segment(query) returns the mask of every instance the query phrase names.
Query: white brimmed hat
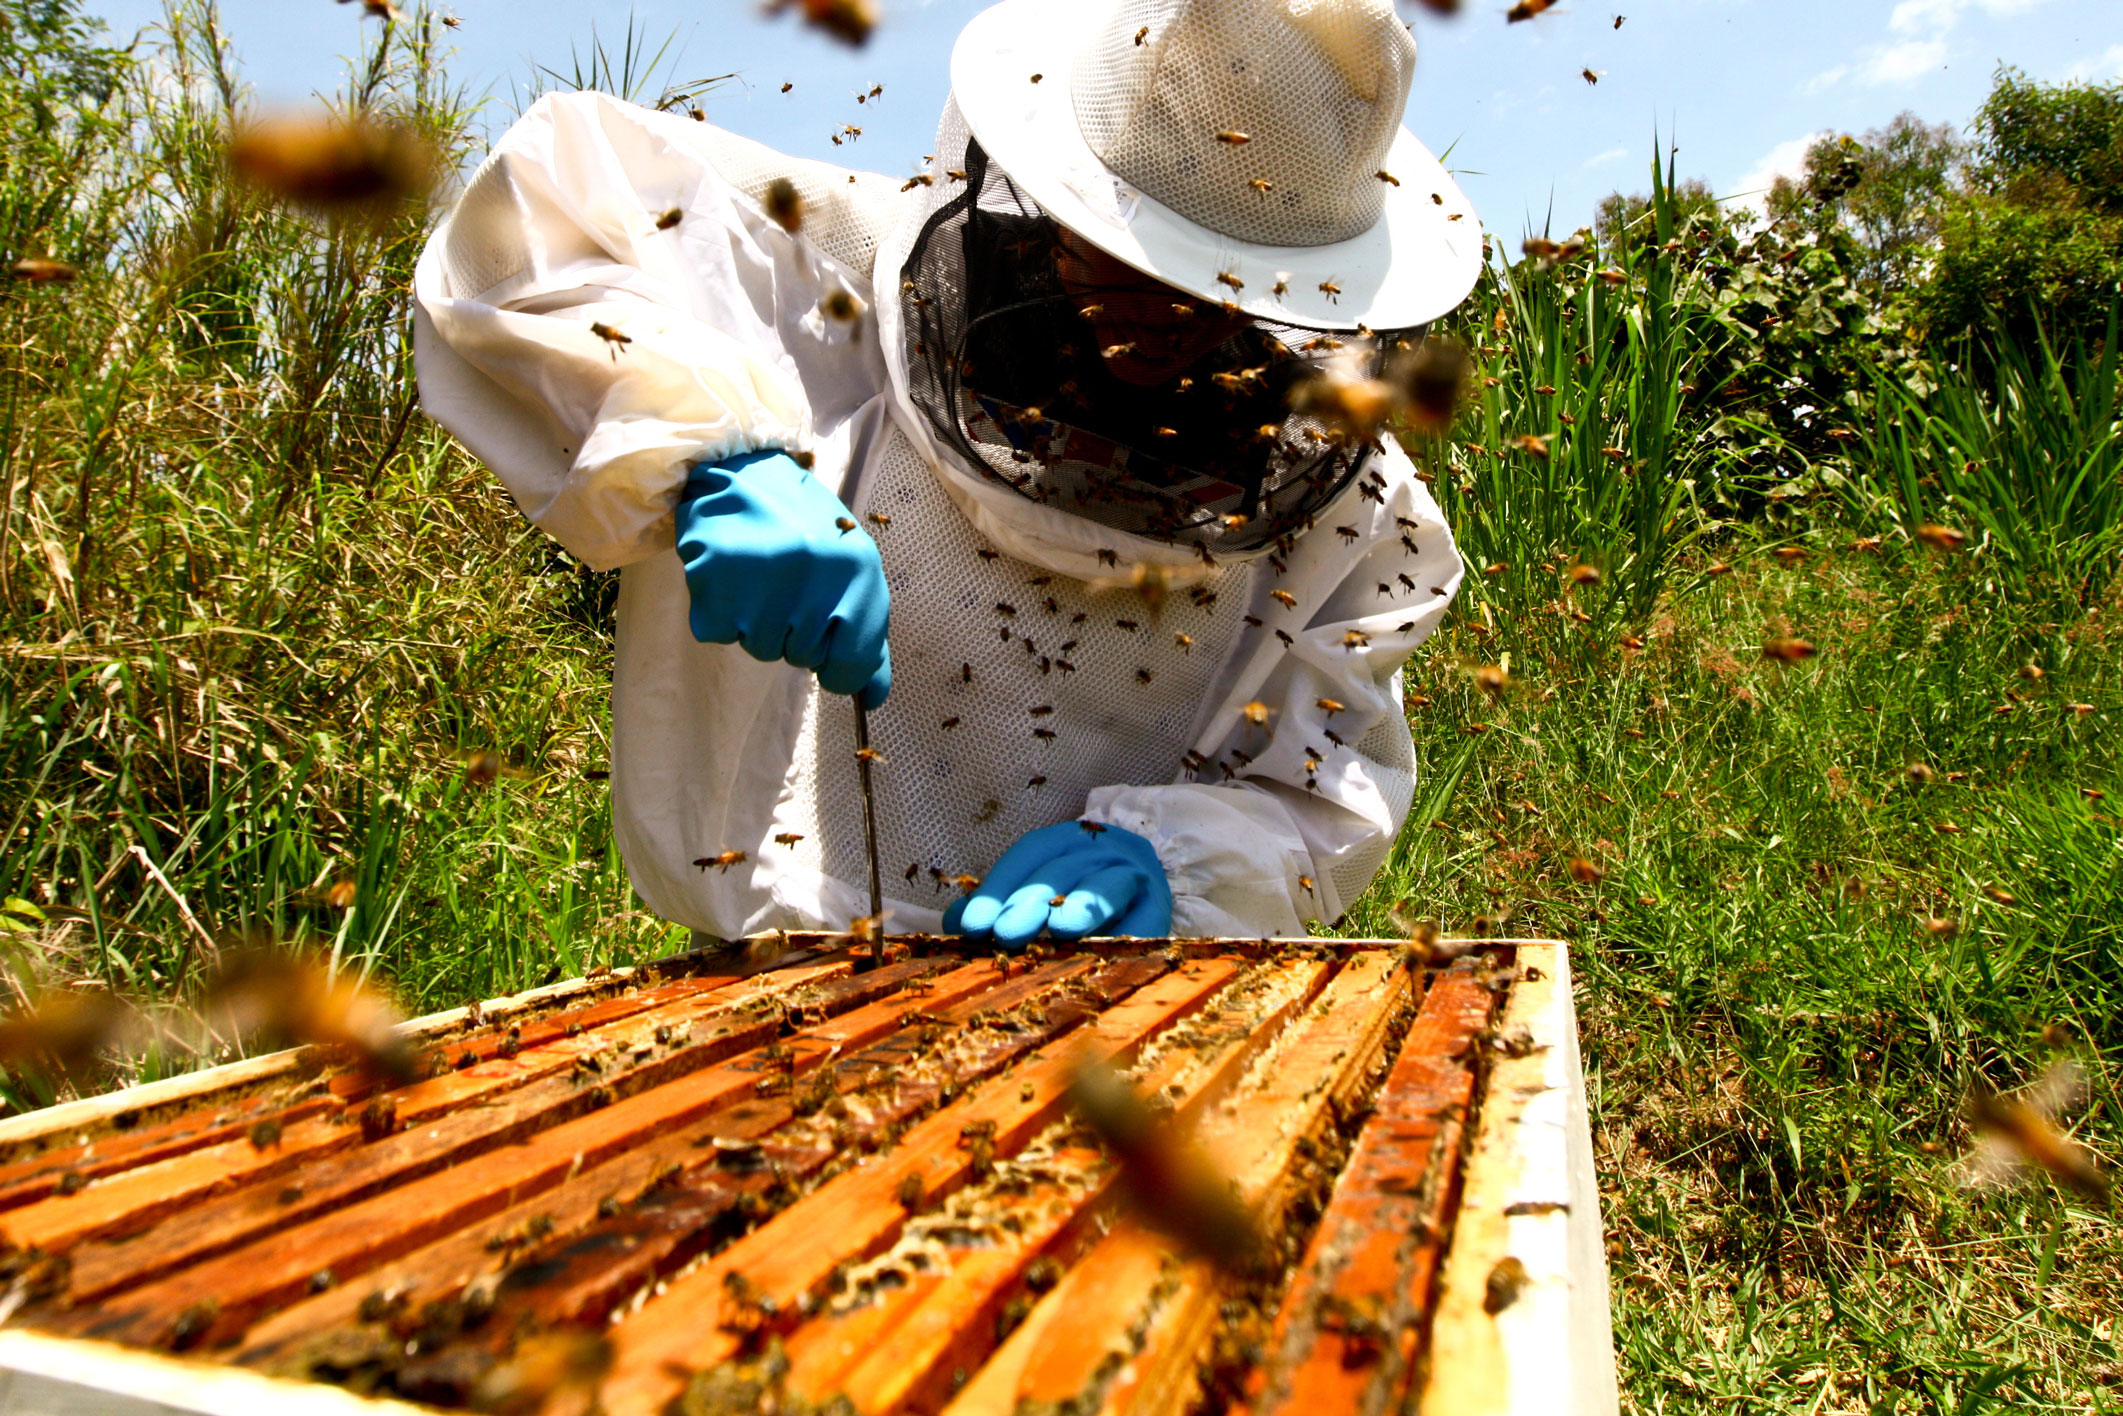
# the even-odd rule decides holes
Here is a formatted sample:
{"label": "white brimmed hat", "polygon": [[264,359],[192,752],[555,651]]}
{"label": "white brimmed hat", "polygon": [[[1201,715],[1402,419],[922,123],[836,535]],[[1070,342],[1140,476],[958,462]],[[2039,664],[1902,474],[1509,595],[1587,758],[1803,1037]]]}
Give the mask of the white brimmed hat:
{"label": "white brimmed hat", "polygon": [[1415,43],[1388,0],[1005,0],[972,20],[955,45],[950,78],[958,105],[981,148],[1058,222],[1137,270],[1210,301],[1233,300],[1252,316],[1320,328],[1399,328],[1422,324],[1454,308],[1471,289],[1480,271],[1482,232],[1472,207],[1435,157],[1400,124],[1414,73]]}

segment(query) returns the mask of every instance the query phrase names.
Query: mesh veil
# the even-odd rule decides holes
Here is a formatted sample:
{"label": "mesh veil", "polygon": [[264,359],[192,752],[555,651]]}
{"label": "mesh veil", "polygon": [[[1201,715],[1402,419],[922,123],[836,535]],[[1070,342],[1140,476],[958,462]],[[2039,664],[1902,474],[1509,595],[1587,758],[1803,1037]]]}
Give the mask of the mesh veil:
{"label": "mesh veil", "polygon": [[985,154],[952,104],[944,112],[930,205],[901,268],[902,335],[911,401],[945,447],[973,472],[1041,503],[1134,535],[1226,553],[1246,553],[1289,540],[1351,483],[1371,453],[1289,406],[1291,389],[1346,347],[1339,338],[1296,327],[1249,321],[1171,380],[1144,388],[1110,372],[1094,325],[1081,314],[1057,272],[1059,226]]}

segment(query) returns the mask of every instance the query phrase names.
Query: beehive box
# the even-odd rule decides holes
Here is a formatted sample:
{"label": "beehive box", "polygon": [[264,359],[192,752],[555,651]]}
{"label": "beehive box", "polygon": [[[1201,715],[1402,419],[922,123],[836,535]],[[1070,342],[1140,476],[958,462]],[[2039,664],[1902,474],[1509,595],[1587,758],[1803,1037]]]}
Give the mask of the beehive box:
{"label": "beehive box", "polygon": [[[947,1412],[955,1416],[1244,1410],[1266,1416],[1607,1412],[1615,1403],[1604,1267],[1564,947],[1501,941],[1439,969],[1386,942],[1185,941],[1088,946],[996,960],[923,938],[853,949],[845,937],[784,936],[770,966],[692,955],[409,1023],[435,1053],[430,1077],[395,1089],[301,1053],[279,1054],[0,1122],[0,1231],[7,1240],[0,1412],[297,1416],[438,1408],[560,1413]],[[1115,1163],[1069,1111],[1068,1082],[1087,1058],[1117,1065],[1218,1163],[1267,1229],[1272,1261],[1233,1273],[1148,1227]]]}

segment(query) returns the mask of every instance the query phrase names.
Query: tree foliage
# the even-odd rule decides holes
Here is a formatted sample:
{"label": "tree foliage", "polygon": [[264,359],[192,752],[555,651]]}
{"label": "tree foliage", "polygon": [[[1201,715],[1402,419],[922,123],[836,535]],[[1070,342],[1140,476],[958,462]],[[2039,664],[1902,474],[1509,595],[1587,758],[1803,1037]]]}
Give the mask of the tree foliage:
{"label": "tree foliage", "polygon": [[1950,124],[1928,124],[1906,110],[1887,125],[1857,138],[1847,134],[1821,137],[1809,148],[1799,179],[1779,177],[1768,195],[1767,208],[1772,223],[1818,237],[1837,227],[1849,231],[1864,254],[1859,277],[1876,292],[1905,289],[1921,277],[1944,220],[1966,149]]}

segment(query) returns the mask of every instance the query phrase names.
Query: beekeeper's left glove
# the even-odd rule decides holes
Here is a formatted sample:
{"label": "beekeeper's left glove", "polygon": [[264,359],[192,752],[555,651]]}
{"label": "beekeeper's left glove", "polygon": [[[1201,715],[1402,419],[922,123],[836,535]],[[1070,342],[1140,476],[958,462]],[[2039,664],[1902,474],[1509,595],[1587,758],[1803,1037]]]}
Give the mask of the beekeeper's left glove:
{"label": "beekeeper's left glove", "polygon": [[1055,939],[1070,940],[1096,935],[1162,937],[1170,933],[1174,905],[1169,882],[1149,840],[1122,828],[1073,820],[1028,832],[1007,850],[976,889],[945,912],[943,933],[989,938],[1014,951],[1036,938],[1044,930]]}
{"label": "beekeeper's left glove", "polygon": [[862,694],[864,706],[877,707],[889,692],[891,675],[888,645],[889,594],[878,549],[836,497],[783,451],[769,450],[693,467],[676,509],[677,546],[690,594],[690,630],[703,643],[738,643],[755,658],[815,670],[821,687],[832,694]]}

